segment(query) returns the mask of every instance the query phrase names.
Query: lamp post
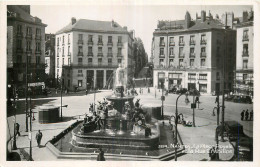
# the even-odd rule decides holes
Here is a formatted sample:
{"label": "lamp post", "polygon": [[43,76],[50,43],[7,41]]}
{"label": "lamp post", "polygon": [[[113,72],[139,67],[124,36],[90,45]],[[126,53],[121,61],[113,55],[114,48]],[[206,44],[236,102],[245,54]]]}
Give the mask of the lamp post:
{"label": "lamp post", "polygon": [[164,126],[164,102],[165,98],[164,93],[164,83],[162,80],[161,83],[162,93],[161,100],[162,102],[161,111],[163,123]]}
{"label": "lamp post", "polygon": [[28,90],[29,91],[30,101],[29,100],[30,104],[29,107],[30,105],[30,115],[29,113],[30,121],[30,130],[29,134],[30,146],[30,155],[29,160],[32,161],[32,113],[31,100],[31,96],[32,90],[30,86]]}
{"label": "lamp post", "polygon": [[26,80],[26,84],[25,93],[26,101],[25,103],[26,107],[25,105],[26,115],[26,130],[24,131],[28,132],[28,96],[27,98],[28,94],[28,57],[31,55],[27,54],[29,55],[26,55],[26,71],[25,69],[26,73],[26,79],[25,77]]}
{"label": "lamp post", "polygon": [[[12,149],[15,150],[17,150],[16,139],[16,107],[17,109],[16,100],[16,96],[15,98],[16,94],[16,90],[14,86],[13,91],[13,102],[14,116],[14,136]],[[8,85],[8,88],[11,88],[11,85]]]}
{"label": "lamp post", "polygon": [[181,96],[185,93],[181,93],[177,98],[176,101],[176,105],[175,120],[175,141],[174,145],[175,149],[175,161],[177,161],[177,131],[178,117],[178,107],[177,109],[178,100],[180,97]]}

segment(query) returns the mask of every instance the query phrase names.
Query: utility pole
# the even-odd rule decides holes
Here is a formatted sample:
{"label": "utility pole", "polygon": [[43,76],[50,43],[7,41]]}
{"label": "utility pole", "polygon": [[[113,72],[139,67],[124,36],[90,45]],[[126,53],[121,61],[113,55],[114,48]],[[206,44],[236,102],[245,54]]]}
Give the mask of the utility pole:
{"label": "utility pole", "polygon": [[162,80],[161,84],[162,92],[161,100],[162,102],[161,111],[163,123],[164,126],[164,103],[165,97],[163,93],[164,93],[164,83]]}
{"label": "utility pole", "polygon": [[28,56],[30,55],[26,55],[26,76],[25,80],[26,78],[26,83],[25,94],[26,100],[25,104],[26,106],[25,105],[26,115],[26,130],[24,131],[28,132],[28,96],[27,98],[28,94]]}
{"label": "utility pole", "polygon": [[219,126],[219,117],[220,111],[219,98],[219,92],[217,92],[217,126]]}
{"label": "utility pole", "polygon": [[[62,73],[61,76],[61,107],[60,105],[61,111],[61,122],[63,120],[62,111],[62,94],[63,86],[63,82]],[[62,72],[63,74],[63,70],[62,68]]]}
{"label": "utility pole", "polygon": [[30,135],[29,133],[30,137],[30,161],[32,161],[32,111],[31,100],[31,96],[32,90],[33,89],[29,88],[30,92],[29,90],[30,94]]}

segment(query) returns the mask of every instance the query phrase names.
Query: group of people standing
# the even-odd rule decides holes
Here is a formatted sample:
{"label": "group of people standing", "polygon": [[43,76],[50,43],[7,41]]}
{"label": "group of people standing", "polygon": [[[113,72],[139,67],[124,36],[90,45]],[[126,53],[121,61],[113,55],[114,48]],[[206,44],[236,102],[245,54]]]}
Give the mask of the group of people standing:
{"label": "group of people standing", "polygon": [[253,110],[251,110],[250,114],[247,108],[246,112],[244,109],[241,113],[241,120],[244,121],[252,121],[253,119]]}

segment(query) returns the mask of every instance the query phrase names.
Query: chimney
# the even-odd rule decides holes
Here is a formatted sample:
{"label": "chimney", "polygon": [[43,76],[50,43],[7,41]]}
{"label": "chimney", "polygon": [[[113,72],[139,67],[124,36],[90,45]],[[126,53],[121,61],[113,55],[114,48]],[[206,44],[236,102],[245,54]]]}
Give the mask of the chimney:
{"label": "chimney", "polygon": [[243,11],[242,22],[247,22],[248,20],[248,12],[247,11]]}
{"label": "chimney", "polygon": [[114,27],[114,20],[112,20],[111,25],[111,27]]}
{"label": "chimney", "polygon": [[185,27],[187,30],[190,26],[191,19],[190,14],[187,10],[185,17]]}
{"label": "chimney", "polygon": [[76,18],[74,17],[71,18],[71,23],[72,25],[76,23]]}
{"label": "chimney", "polygon": [[201,12],[201,21],[204,22],[205,22],[206,18],[206,13],[203,9]]}
{"label": "chimney", "polygon": [[127,31],[127,27],[125,26],[122,28]]}

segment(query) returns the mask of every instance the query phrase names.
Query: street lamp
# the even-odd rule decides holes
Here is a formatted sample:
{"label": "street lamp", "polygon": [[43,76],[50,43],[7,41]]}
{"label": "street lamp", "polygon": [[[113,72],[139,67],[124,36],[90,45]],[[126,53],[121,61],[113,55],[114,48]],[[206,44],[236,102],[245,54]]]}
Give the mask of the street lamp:
{"label": "street lamp", "polygon": [[27,96],[28,90],[28,58],[30,55],[31,54],[27,54],[26,57],[26,87],[25,91],[26,103],[25,102],[26,108],[25,106],[26,112],[26,130],[24,131],[28,132],[28,96],[27,98],[28,94]]}
{"label": "street lamp", "polygon": [[175,149],[175,161],[177,161],[177,131],[178,117],[179,116],[178,113],[178,107],[177,109],[178,100],[180,97],[181,96],[185,94],[183,93],[182,93],[177,97],[176,101],[176,105],[175,120],[175,141],[174,145]]}
{"label": "street lamp", "polygon": [[29,134],[30,146],[30,159],[28,160],[32,161],[32,112],[31,99],[31,95],[32,91],[31,87],[28,88],[30,99],[30,115],[29,113],[30,121],[30,130]]}

